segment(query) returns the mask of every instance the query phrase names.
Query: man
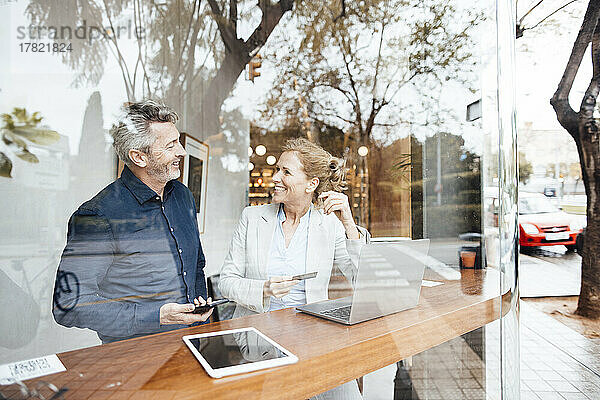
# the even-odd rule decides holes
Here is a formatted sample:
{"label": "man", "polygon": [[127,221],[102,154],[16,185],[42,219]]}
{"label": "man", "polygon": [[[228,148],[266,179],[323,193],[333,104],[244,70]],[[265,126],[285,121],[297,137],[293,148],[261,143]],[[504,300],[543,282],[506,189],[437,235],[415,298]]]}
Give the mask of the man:
{"label": "man", "polygon": [[161,104],[148,100],[126,105],[124,118],[111,129],[116,152],[125,165],[121,177],[106,187],[93,198],[80,206],[70,219],[66,246],[62,255],[55,284],[53,315],[59,324],[69,327],[89,328],[97,332],[103,343],[179,328],[207,320],[212,311],[201,314],[193,314],[194,305],[205,304],[206,288],[204,271],[205,260],[199,237],[194,200],[191,192],[181,183],[176,180],[180,175],[180,163],[186,153],[179,141],[179,133],[175,125],[179,117],[173,110]]}

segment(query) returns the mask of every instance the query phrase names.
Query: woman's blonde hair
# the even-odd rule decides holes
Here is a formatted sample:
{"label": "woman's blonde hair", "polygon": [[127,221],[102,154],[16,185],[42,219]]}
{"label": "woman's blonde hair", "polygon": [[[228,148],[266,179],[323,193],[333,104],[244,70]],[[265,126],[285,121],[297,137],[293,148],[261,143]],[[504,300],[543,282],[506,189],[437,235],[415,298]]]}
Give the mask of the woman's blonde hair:
{"label": "woman's blonde hair", "polygon": [[294,138],[286,141],[282,149],[282,153],[287,152],[295,152],[302,165],[307,176],[311,179],[315,177],[319,179],[319,183],[313,195],[313,202],[317,201],[320,194],[329,191],[335,191],[339,192],[346,189],[345,174],[345,164],[344,160],[333,156],[328,152],[318,145],[311,142],[304,138]]}

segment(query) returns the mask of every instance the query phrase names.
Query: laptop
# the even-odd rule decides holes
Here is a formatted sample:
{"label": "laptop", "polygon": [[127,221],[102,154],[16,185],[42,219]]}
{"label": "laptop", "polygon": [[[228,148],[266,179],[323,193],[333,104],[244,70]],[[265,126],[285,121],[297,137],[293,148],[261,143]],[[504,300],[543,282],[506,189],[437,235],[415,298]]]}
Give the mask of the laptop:
{"label": "laptop", "polygon": [[347,325],[352,325],[372,319],[409,309],[417,306],[419,299],[422,281],[429,248],[429,239],[420,240],[405,240],[372,242],[363,246],[359,255],[358,270],[354,283],[354,291],[352,296],[332,300],[328,300],[296,307],[297,310],[309,314]]}

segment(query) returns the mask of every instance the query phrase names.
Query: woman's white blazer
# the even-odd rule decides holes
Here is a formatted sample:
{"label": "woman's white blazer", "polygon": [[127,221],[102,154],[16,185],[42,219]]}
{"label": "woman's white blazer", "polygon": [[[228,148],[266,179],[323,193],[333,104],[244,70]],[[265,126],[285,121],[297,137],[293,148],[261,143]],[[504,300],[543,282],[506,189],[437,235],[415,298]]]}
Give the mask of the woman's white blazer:
{"label": "woman's white blazer", "polygon": [[[219,283],[219,288],[223,295],[238,304],[233,317],[268,311],[269,306],[269,298],[263,300],[263,286],[267,278],[267,264],[273,234],[278,222],[277,214],[279,209],[279,203],[260,206],[251,206],[244,209],[232,238],[230,246],[222,268]],[[317,277],[305,281],[305,287],[307,304],[327,299],[328,287],[332,266],[336,264],[351,283],[357,269],[360,248],[368,239],[368,233],[364,228],[358,227],[361,234],[361,239],[347,239],[343,225],[334,214],[327,215],[313,207],[309,223],[306,268],[307,272],[318,271]]]}

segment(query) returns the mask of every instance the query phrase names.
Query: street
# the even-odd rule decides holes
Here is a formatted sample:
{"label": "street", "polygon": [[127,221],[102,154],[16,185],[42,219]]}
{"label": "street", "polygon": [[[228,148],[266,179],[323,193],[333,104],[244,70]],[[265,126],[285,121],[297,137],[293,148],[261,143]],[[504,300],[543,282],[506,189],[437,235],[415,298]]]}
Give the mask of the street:
{"label": "street", "polygon": [[581,274],[581,256],[574,252],[567,252],[565,246],[544,246],[546,247],[521,248],[519,267],[520,281],[520,291],[521,297],[540,297],[563,296],[573,296],[579,294]]}

